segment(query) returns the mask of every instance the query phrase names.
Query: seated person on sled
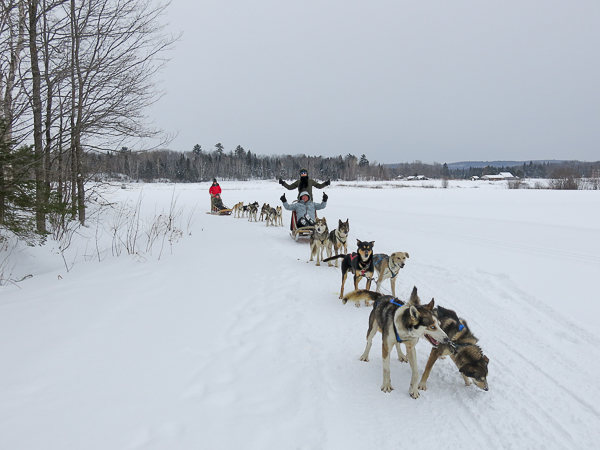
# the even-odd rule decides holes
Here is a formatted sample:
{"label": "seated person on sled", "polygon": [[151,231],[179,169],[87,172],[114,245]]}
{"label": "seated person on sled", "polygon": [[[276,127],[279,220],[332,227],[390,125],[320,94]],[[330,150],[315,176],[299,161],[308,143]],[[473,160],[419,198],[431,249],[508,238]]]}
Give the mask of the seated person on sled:
{"label": "seated person on sled", "polygon": [[228,209],[223,203],[219,193],[218,193],[211,196],[211,204],[214,210],[216,209],[216,210],[220,211],[226,209]]}
{"label": "seated person on sled", "polygon": [[300,228],[310,226],[314,226],[316,217],[316,210],[324,209],[326,206],[328,197],[327,194],[323,193],[323,199],[322,203],[314,203],[310,198],[309,193],[305,191],[300,194],[300,199],[297,203],[288,204],[285,195],[282,195],[280,199],[283,203],[283,205],[286,210],[295,211],[297,219],[297,227]]}

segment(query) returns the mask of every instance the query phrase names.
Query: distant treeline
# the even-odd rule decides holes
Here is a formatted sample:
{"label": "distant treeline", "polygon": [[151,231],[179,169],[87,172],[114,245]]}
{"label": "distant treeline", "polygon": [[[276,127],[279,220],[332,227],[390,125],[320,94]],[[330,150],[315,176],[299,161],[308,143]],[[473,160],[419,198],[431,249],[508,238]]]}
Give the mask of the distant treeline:
{"label": "distant treeline", "polygon": [[298,177],[300,168],[306,168],[311,178],[323,180],[392,179],[395,175],[394,171],[380,164],[371,164],[364,154],[359,157],[349,154],[345,156],[331,157],[295,155],[260,156],[237,145],[235,150],[226,152],[221,144],[217,144],[214,151],[205,151],[197,144],[191,152],[178,152],[167,150],[147,152],[133,152],[124,147],[121,151],[90,155],[91,172],[106,174],[111,177],[124,175],[132,180],[151,181],[165,180],[173,182],[193,182],[208,181],[213,178],[237,180],[262,179],[294,179]]}
{"label": "distant treeline", "polygon": [[323,180],[391,180],[400,176],[423,175],[429,178],[468,179],[474,176],[492,175],[502,172],[509,172],[520,178],[528,178],[599,177],[600,162],[586,162],[572,161],[568,162],[526,163],[517,166],[503,167],[492,166],[449,169],[447,164],[427,164],[420,161],[398,164],[393,166],[370,163],[365,154],[358,156],[350,154],[343,156],[331,157],[299,155],[284,155],[266,156],[253,153],[238,145],[235,150],[227,152],[221,144],[216,144],[213,151],[205,151],[198,144],[189,152],[179,152],[168,150],[145,152],[134,152],[124,147],[119,151],[89,155],[90,172],[116,177],[126,177],[131,180],[146,181],[193,182],[208,181],[213,178],[242,180],[257,179],[296,179],[300,168],[306,168],[312,178]]}

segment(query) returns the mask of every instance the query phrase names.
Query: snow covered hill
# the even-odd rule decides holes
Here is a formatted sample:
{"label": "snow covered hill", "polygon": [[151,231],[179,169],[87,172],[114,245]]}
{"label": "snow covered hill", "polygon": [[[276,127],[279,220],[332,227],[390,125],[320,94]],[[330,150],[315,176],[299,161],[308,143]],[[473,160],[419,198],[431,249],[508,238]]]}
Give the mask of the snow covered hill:
{"label": "snow covered hill", "polygon": [[[416,285],[422,298],[454,310],[469,323],[489,359],[489,392],[466,386],[449,358],[437,363],[419,400],[408,396],[410,368],[392,357],[392,394],[381,393],[382,372],[379,336],[375,338],[369,363],[357,360],[364,350],[369,308],[343,305],[339,299],[340,269],[308,263],[308,243],[296,243],[289,237],[289,212],[284,212],[284,227],[275,228],[241,219],[208,215],[208,184],[139,184],[107,193],[107,200],[140,205],[140,218],[154,217],[178,204],[181,236],[156,244],[152,251],[116,257],[108,224],[115,223],[113,215],[102,213],[103,228],[91,221],[61,257],[54,241],[41,248],[26,248],[13,252],[12,278],[33,277],[0,287],[0,449],[341,449],[348,450],[444,447],[510,449],[596,448],[600,438],[600,390],[596,371],[600,366],[600,339],[594,329],[600,311],[597,280],[600,273],[600,191],[508,190],[500,184],[451,182],[448,189],[438,189],[435,180],[403,187],[401,183],[335,183],[325,190],[330,200],[322,214],[333,229],[339,219],[350,221],[350,248],[354,251],[356,239],[375,241],[376,252],[406,251],[411,255],[396,284],[397,295],[405,300]],[[240,201],[278,204],[283,189],[275,182],[222,182],[224,200],[229,206]],[[431,347],[425,340],[418,344],[419,372],[423,370]]]}

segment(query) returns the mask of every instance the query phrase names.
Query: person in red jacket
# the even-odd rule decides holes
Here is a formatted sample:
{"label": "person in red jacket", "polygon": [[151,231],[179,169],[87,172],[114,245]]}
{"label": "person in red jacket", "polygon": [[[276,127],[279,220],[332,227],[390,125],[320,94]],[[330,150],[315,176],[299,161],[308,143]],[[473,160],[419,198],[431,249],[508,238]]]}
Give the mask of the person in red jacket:
{"label": "person in red jacket", "polygon": [[213,181],[212,185],[209,190],[209,192],[211,195],[211,197],[213,197],[218,194],[221,194],[221,188],[217,182],[216,178],[214,178]]}

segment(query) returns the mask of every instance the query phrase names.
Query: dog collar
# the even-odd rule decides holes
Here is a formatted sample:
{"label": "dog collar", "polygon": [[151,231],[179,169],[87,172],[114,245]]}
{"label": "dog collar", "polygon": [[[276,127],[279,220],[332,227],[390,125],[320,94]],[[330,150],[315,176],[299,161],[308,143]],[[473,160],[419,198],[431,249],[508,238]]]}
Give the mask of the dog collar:
{"label": "dog collar", "polygon": [[466,327],[461,323],[458,328],[459,330],[460,331],[461,331]]}

